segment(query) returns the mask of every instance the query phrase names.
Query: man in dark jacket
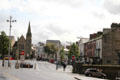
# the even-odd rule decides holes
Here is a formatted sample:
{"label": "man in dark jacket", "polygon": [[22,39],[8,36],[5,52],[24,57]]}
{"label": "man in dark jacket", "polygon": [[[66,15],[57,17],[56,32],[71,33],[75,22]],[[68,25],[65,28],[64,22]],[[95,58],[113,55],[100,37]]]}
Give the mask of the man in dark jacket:
{"label": "man in dark jacket", "polygon": [[65,61],[62,61],[63,71],[65,71],[67,64]]}

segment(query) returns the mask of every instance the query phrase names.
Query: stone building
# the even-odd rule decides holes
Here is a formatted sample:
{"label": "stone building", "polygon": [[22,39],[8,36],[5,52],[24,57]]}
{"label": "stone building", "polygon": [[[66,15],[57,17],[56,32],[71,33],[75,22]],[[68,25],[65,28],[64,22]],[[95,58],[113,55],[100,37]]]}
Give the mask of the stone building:
{"label": "stone building", "polygon": [[104,27],[103,32],[93,33],[95,34],[90,34],[90,39],[89,41],[84,43],[84,52],[85,62],[97,64],[110,65],[120,65],[120,24],[114,23],[112,23],[111,26],[111,28],[105,28]]}
{"label": "stone building", "polygon": [[85,55],[84,53],[85,58],[85,62],[88,63],[92,64],[94,60],[96,47],[96,41],[94,40],[89,40],[88,42],[84,43],[84,51]]}
{"label": "stone building", "polygon": [[102,63],[105,64],[114,64],[112,65],[120,64],[120,24],[114,23],[112,23],[111,28],[112,29],[105,29],[103,30],[102,45]]}
{"label": "stone building", "polygon": [[99,31],[99,32],[92,34],[90,34],[90,40],[85,43],[84,44],[84,53],[85,55],[84,54],[85,58],[85,62],[91,64],[100,64],[101,63],[102,55],[102,35],[103,33]]}
{"label": "stone building", "polygon": [[15,43],[15,40],[14,36],[8,36],[8,37],[11,42],[11,49]]}
{"label": "stone building", "polygon": [[21,51],[22,52],[24,52],[24,58],[30,58],[30,57],[32,54],[31,46],[32,42],[32,35],[31,31],[30,22],[29,23],[28,30],[26,36],[26,40],[23,35],[19,38],[18,39],[15,43],[13,47],[13,51],[15,59],[16,58],[20,58]]}

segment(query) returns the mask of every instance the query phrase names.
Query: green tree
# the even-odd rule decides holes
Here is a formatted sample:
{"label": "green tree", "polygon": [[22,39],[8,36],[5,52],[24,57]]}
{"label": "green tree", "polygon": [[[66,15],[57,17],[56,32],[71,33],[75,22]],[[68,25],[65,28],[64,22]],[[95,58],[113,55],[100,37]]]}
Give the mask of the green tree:
{"label": "green tree", "polygon": [[61,62],[65,57],[64,46],[63,48],[62,46],[62,49],[60,51],[60,56]]}
{"label": "green tree", "polygon": [[68,58],[71,59],[73,55],[74,56],[77,58],[79,57],[79,49],[77,44],[73,43],[70,47],[69,54],[68,53]]}
{"label": "green tree", "polygon": [[56,54],[58,50],[58,49],[55,45],[51,44],[46,44],[46,46],[44,46],[44,49],[48,56],[51,54],[53,58],[54,54],[56,57]]}
{"label": "green tree", "polygon": [[47,45],[45,47],[44,45],[44,50],[49,56],[50,53],[50,49],[48,45]]}
{"label": "green tree", "polygon": [[3,67],[4,65],[4,57],[7,53],[8,55],[9,42],[10,42],[8,37],[7,37],[5,32],[3,31],[2,30],[0,37],[0,53],[2,57],[3,61]]}

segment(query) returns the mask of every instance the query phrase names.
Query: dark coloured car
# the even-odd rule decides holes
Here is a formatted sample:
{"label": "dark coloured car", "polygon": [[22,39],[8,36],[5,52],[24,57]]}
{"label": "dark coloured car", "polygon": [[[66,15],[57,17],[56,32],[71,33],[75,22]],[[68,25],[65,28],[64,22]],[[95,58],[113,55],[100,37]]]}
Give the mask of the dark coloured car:
{"label": "dark coloured car", "polygon": [[120,80],[120,72],[118,72],[116,76],[116,79],[114,80]]}
{"label": "dark coloured car", "polygon": [[20,63],[20,68],[33,68],[33,65],[29,63]]}
{"label": "dark coloured car", "polygon": [[86,77],[87,76],[94,77],[102,78],[106,78],[106,74],[105,74],[101,72],[95,68],[88,68],[85,72]]}

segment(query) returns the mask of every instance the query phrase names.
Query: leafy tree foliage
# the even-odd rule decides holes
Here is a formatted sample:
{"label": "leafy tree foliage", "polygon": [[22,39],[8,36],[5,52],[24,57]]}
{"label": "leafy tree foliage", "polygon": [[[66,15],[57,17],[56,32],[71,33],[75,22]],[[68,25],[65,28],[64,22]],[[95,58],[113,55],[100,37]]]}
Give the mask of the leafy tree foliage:
{"label": "leafy tree foliage", "polygon": [[9,43],[10,42],[8,37],[7,37],[5,32],[3,31],[2,30],[0,37],[0,53],[2,56],[3,59],[4,55],[8,53]]}
{"label": "leafy tree foliage", "polygon": [[10,42],[8,37],[7,37],[5,32],[3,31],[2,30],[0,37],[0,54],[2,57],[3,58],[2,65],[4,68],[4,56],[8,53],[9,43]]}
{"label": "leafy tree foliage", "polygon": [[65,57],[64,46],[63,48],[62,46],[62,49],[60,50],[60,54],[61,62]]}
{"label": "leafy tree foliage", "polygon": [[48,54],[52,53],[50,51],[50,49],[48,45],[47,45],[45,46],[44,47],[44,51]]}
{"label": "leafy tree foliage", "polygon": [[70,47],[69,54],[68,53],[68,58],[71,59],[73,55],[74,56],[77,58],[79,57],[79,49],[77,44],[73,43]]}
{"label": "leafy tree foliage", "polygon": [[49,56],[50,54],[55,55],[57,53],[58,49],[55,45],[51,44],[46,44],[46,46],[44,46],[45,53],[46,52]]}

